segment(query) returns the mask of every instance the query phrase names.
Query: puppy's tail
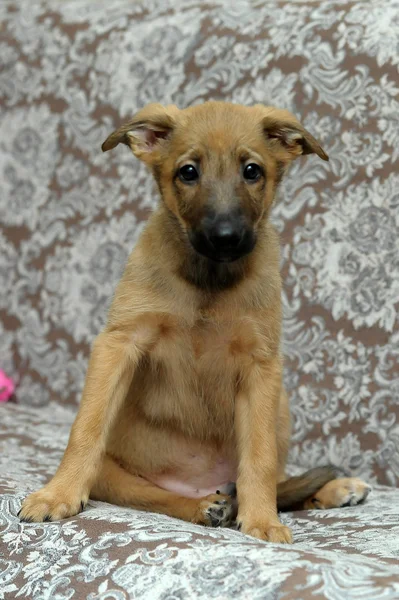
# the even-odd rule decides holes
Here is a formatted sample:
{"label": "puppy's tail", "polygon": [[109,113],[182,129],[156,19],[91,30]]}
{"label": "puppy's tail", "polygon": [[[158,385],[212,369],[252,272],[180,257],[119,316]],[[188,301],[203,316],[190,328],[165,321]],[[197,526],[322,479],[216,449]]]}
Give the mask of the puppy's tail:
{"label": "puppy's tail", "polygon": [[336,467],[330,466],[325,466],[312,469],[299,476],[293,477],[277,485],[277,506],[279,511],[298,510],[302,509],[304,502],[330,481],[331,481],[343,475]]}

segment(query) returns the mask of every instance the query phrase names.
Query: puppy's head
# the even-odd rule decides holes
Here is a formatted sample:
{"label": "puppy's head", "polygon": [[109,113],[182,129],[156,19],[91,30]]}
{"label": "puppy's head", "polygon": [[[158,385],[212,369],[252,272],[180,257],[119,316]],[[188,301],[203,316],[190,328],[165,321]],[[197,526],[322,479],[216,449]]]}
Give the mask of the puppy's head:
{"label": "puppy's head", "polygon": [[134,154],[150,166],[159,186],[164,202],[175,215],[195,250],[213,261],[228,262],[236,260],[252,251],[256,243],[258,226],[263,217],[268,214],[276,188],[288,165],[300,155],[315,153],[324,160],[329,159],[319,144],[288,111],[262,106],[247,107],[219,102],[211,102],[181,110],[174,106],[149,105],[143,109],[130,121],[111,134],[101,146],[104,152],[121,143],[128,145]]}

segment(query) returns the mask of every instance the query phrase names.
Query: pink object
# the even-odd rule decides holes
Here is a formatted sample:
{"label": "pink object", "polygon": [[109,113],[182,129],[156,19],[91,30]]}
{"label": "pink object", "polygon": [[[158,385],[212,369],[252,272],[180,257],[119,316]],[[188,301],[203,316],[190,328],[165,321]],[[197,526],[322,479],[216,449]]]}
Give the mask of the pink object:
{"label": "pink object", "polygon": [[4,402],[8,400],[14,392],[15,386],[13,381],[5,375],[5,373],[0,369],[0,402]]}

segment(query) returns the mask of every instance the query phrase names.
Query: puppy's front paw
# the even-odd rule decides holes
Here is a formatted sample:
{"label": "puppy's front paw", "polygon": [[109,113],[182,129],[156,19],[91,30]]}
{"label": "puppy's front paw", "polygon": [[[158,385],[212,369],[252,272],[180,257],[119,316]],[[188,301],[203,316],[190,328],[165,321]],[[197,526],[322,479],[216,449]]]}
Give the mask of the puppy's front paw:
{"label": "puppy's front paw", "polygon": [[337,508],[349,506],[354,506],[364,501],[371,491],[371,486],[357,478],[340,478],[331,481],[325,485],[313,496],[305,502],[304,509],[324,509]]}
{"label": "puppy's front paw", "polygon": [[18,515],[21,521],[28,522],[57,521],[75,515],[84,509],[88,499],[88,495],[78,494],[55,487],[49,485],[38,491],[29,495],[24,501]]}
{"label": "puppy's front paw", "polygon": [[212,494],[200,501],[197,513],[195,518],[195,522],[207,525],[213,527],[226,527],[230,525],[234,516],[234,509],[233,502],[231,497],[223,494]]}
{"label": "puppy's front paw", "polygon": [[291,530],[287,527],[278,522],[266,523],[256,522],[243,518],[243,519],[238,516],[237,521],[239,531],[256,538],[274,543],[292,544],[293,540]]}

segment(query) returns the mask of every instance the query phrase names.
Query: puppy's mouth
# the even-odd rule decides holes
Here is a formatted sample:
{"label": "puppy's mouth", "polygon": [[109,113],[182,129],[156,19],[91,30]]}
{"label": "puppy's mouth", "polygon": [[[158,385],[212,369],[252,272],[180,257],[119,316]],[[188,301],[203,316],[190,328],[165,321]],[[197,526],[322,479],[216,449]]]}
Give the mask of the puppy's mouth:
{"label": "puppy's mouth", "polygon": [[256,244],[256,237],[255,232],[251,230],[247,230],[238,238],[231,237],[231,239],[223,239],[223,240],[212,238],[203,231],[199,230],[191,230],[188,235],[191,245],[196,252],[212,261],[220,263],[231,263],[236,261],[252,252]]}

